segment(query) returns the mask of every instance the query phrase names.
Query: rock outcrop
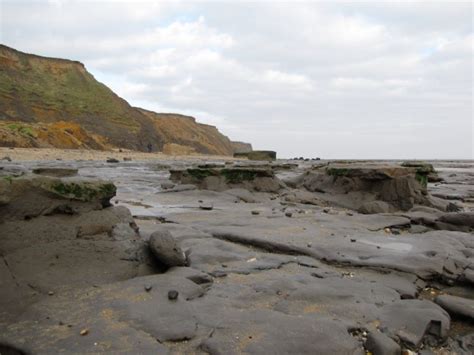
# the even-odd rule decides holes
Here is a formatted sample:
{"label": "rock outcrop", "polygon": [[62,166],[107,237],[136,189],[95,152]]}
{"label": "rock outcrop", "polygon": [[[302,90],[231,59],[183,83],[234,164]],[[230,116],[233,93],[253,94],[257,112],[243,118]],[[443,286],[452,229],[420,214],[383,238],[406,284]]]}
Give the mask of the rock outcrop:
{"label": "rock outcrop", "polygon": [[170,170],[170,179],[174,182],[178,182],[182,184],[192,184],[201,189],[220,191],[237,188],[244,188],[252,191],[271,192],[275,192],[282,188],[282,183],[275,175],[272,169],[266,168],[250,167],[231,167],[227,168],[209,167],[192,168],[177,170]]}
{"label": "rock outcrop", "polygon": [[231,144],[233,149],[233,153],[248,153],[252,151],[253,149],[251,144],[249,143],[234,141],[232,141]]}
{"label": "rock outcrop", "polygon": [[301,185],[310,191],[324,194],[323,198],[341,206],[357,210],[363,213],[377,213],[392,212],[398,210],[406,211],[417,205],[432,206],[431,198],[428,194],[426,188],[428,171],[422,171],[415,168],[411,168],[393,165],[332,164],[328,166],[319,166],[315,169],[306,172],[299,180]]}
{"label": "rock outcrop", "polygon": [[218,131],[216,127],[198,123],[194,118],[175,114],[160,114],[133,107],[92,76],[80,62],[62,59],[50,58],[24,53],[0,44],[0,122],[0,146],[21,147],[44,147],[102,149],[119,147],[142,151],[165,151],[171,154],[182,154],[183,148],[187,155],[192,153],[222,155],[232,155],[234,151],[230,140]]}
{"label": "rock outcrop", "polygon": [[234,153],[234,157],[239,158],[246,158],[250,160],[265,161],[272,161],[276,160],[277,154],[275,151],[259,150],[255,151],[245,152],[238,152]]}
{"label": "rock outcrop", "polygon": [[[39,175],[27,174],[19,177],[8,175],[0,176],[0,281],[0,314],[6,318],[15,316],[31,303],[64,290],[108,283],[127,279],[144,273],[145,245],[137,233],[138,229],[129,211],[124,207],[110,207],[110,200],[115,194],[116,188],[111,182],[82,179],[75,177],[61,178]],[[53,169],[48,169],[48,175],[54,174]],[[65,173],[62,168],[58,175]]]}

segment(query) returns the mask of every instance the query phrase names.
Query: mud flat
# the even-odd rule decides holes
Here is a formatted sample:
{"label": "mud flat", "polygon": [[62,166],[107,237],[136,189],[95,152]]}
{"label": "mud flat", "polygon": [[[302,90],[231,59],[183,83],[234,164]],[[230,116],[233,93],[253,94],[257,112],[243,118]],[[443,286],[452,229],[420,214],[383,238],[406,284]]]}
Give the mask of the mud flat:
{"label": "mud flat", "polygon": [[0,165],[0,352],[46,354],[65,352],[82,353],[311,354],[361,354],[442,353],[471,354],[474,350],[474,163],[438,161],[428,164],[417,162],[279,161],[265,163],[213,158],[135,158],[131,161],[105,162],[105,156],[98,160],[4,160]]}

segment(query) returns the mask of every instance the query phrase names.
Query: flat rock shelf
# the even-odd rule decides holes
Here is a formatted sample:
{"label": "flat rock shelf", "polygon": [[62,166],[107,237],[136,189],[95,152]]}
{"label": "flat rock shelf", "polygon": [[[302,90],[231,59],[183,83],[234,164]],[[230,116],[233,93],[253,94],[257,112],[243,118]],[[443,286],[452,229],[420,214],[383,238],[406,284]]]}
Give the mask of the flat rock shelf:
{"label": "flat rock shelf", "polygon": [[392,161],[288,161],[254,162],[202,157],[190,159],[133,159],[110,164],[104,160],[86,161],[72,160],[0,161],[0,353],[24,354],[89,353],[209,354],[397,354],[405,353],[472,354],[474,350],[473,304],[474,300],[474,163],[457,161],[412,162]]}

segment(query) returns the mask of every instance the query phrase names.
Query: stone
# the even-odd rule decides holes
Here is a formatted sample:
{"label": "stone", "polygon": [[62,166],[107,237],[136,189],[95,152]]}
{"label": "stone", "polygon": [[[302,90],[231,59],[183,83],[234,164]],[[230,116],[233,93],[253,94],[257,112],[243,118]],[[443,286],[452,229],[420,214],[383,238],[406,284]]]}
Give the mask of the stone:
{"label": "stone", "polygon": [[175,290],[170,290],[168,293],[168,299],[171,300],[177,300],[179,295],[179,292]]}
{"label": "stone", "polygon": [[77,213],[100,209],[110,206],[110,199],[114,197],[116,193],[116,188],[114,184],[108,181],[104,181],[72,177],[61,178],[32,174],[27,174],[22,176],[9,179],[4,179],[0,178],[0,222],[5,220],[14,219],[22,219],[57,213]]}
{"label": "stone", "polygon": [[39,175],[43,175],[55,177],[68,177],[77,175],[78,171],[78,169],[70,168],[35,168],[37,169],[33,169],[33,173]]}
{"label": "stone", "polygon": [[454,316],[460,317],[464,317],[473,321],[474,319],[474,300],[455,296],[449,295],[441,295],[436,297],[435,302],[439,305],[449,313]]}
{"label": "stone", "polygon": [[152,233],[149,240],[149,246],[152,253],[158,261],[168,267],[179,266],[186,266],[186,258],[185,254],[182,250],[178,243],[173,237],[169,231],[165,229],[161,229]]}
{"label": "stone", "polygon": [[474,212],[451,212],[453,213],[448,213],[444,214],[438,218],[438,221],[455,225],[462,226],[466,226],[470,228],[474,228]]}
{"label": "stone", "polygon": [[368,334],[367,339],[365,343],[365,348],[373,354],[376,355],[401,355],[401,349],[400,345],[390,338],[381,332],[377,331],[378,330],[373,330]]}
{"label": "stone", "polygon": [[212,208],[214,208],[212,203],[207,203],[203,202],[201,204],[200,202],[199,208],[202,210],[204,210],[209,211],[214,209]]}
{"label": "stone", "polygon": [[109,163],[119,163],[119,160],[118,159],[109,157],[109,158],[106,159],[106,162]]}
{"label": "stone", "polygon": [[389,336],[394,337],[398,337],[401,341],[414,347],[418,347],[426,336],[432,336],[440,342],[447,337],[450,326],[450,318],[447,312],[434,303],[426,300],[413,300],[409,299],[392,303],[383,307],[380,318],[381,326],[386,327]]}
{"label": "stone", "polygon": [[254,168],[249,166],[245,168],[241,167],[223,168],[192,168],[180,170],[170,170],[170,177],[171,181],[183,184],[192,184],[201,189],[216,191],[221,191],[238,188],[245,188],[249,190],[265,192],[274,192],[278,191],[282,188],[282,184],[271,169]]}
{"label": "stone", "polygon": [[274,151],[258,150],[260,151],[254,151],[239,153],[234,153],[234,157],[239,158],[246,158],[250,160],[265,161],[271,161],[276,160],[277,153]]}
{"label": "stone", "polygon": [[161,188],[165,190],[173,189],[176,185],[174,183],[170,182],[165,182],[161,183]]}

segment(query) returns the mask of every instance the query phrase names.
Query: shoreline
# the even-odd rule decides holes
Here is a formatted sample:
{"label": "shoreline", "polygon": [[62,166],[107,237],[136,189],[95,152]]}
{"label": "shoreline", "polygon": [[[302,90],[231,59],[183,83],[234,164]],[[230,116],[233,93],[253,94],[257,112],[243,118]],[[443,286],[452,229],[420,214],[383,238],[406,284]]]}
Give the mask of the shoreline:
{"label": "shoreline", "polygon": [[229,156],[203,155],[169,155],[159,152],[148,153],[123,149],[122,150],[116,149],[104,151],[97,150],[77,149],[43,148],[20,148],[0,147],[0,161],[5,158],[8,157],[15,161],[30,161],[66,160],[88,160],[101,161],[111,157],[122,161],[126,158],[130,158],[134,161],[147,160],[220,160],[238,161],[244,159],[236,158]]}

